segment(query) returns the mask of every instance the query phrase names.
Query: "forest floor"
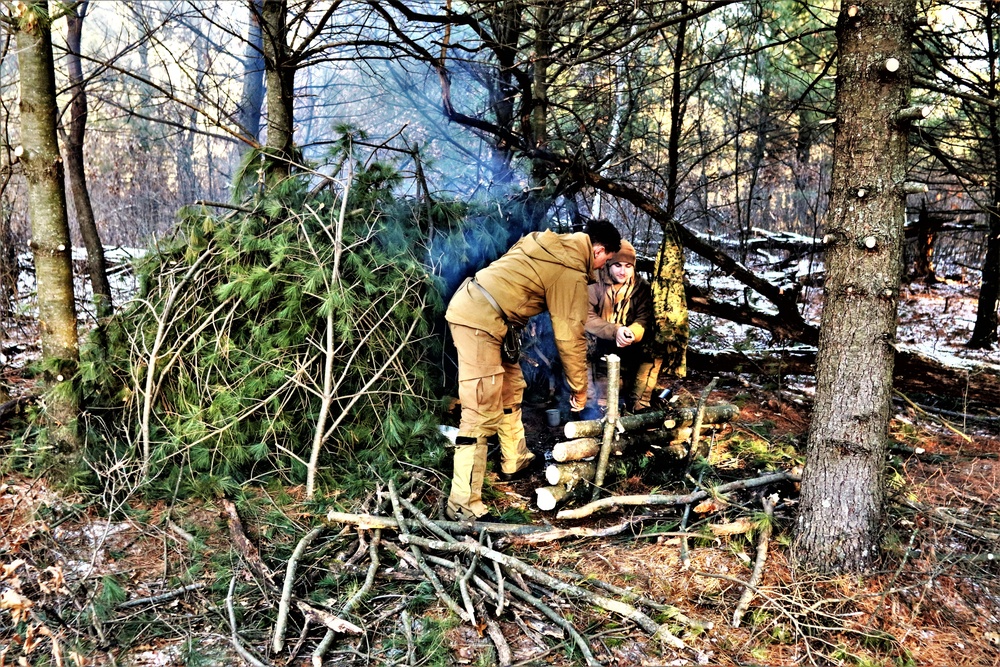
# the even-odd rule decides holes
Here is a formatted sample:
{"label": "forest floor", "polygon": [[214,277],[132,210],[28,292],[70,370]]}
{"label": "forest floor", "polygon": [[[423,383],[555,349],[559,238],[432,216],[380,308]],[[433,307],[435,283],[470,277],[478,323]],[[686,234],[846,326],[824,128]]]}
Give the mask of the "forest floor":
{"label": "forest floor", "polygon": [[[596,661],[627,667],[647,665],[1000,665],[1000,417],[982,413],[963,422],[922,408],[917,396],[914,404],[899,401],[891,426],[892,450],[886,467],[891,495],[884,530],[884,554],[877,570],[862,576],[824,577],[792,569],[789,550],[797,495],[794,484],[740,492],[692,507],[684,524],[684,507],[619,509],[578,520],[560,520],[533,505],[541,474],[509,484],[488,473],[487,502],[518,522],[562,528],[584,527],[608,533],[604,537],[500,538],[495,546],[542,570],[577,574],[633,591],[659,620],[670,615],[647,601],[668,605],[703,624],[700,630],[672,620],[671,626],[691,651],[663,648],[639,627],[587,602],[545,598],[588,639]],[[29,477],[5,465],[0,487],[0,665],[248,665],[234,651],[233,622],[242,645],[271,665],[310,665],[307,653],[323,634],[293,618],[286,651],[274,654],[269,646],[277,600],[266,581],[280,583],[295,544],[315,521],[315,506],[305,502],[302,488],[248,487],[237,525],[223,501],[148,501],[113,488],[101,499],[51,489],[43,472]],[[462,623],[439,602],[393,541],[392,533],[330,528],[330,537],[301,568],[307,581],[337,580],[339,606],[363,584],[366,550],[379,540],[386,550],[365,604],[351,618],[365,627],[363,636],[339,635],[323,664],[496,665],[496,652],[483,614],[479,623]],[[722,377],[708,402],[733,402],[741,408],[738,419],[714,435],[706,476],[715,484],[801,465],[809,423],[810,378]],[[942,352],[960,354],[975,309],[974,290],[965,283],[935,287],[909,286],[901,311],[901,335]],[[510,604],[497,623],[511,650],[513,665],[584,665],[565,630],[534,607]],[[616,461],[609,487],[614,495],[690,491],[693,480],[648,451]],[[733,627],[733,615],[762,542],[761,495],[779,492],[763,574],[740,627]],[[562,436],[544,422],[544,405],[525,405],[529,446],[543,457]],[[694,403],[711,378],[695,374],[668,384],[684,403]],[[15,397],[31,389],[21,363],[7,363],[2,383]],[[23,322],[20,348],[7,341],[9,359],[37,358],[31,323]],[[19,434],[0,425],[0,453],[15,454]],[[413,595],[427,598],[417,615],[409,617]],[[695,320],[695,325],[722,337],[724,328]],[[441,500],[432,488],[421,496],[430,506]],[[432,480],[445,481],[449,471],[426,471]],[[356,509],[375,513],[375,496]],[[976,357],[994,362],[994,351]],[[250,546],[239,544],[243,530]]]}

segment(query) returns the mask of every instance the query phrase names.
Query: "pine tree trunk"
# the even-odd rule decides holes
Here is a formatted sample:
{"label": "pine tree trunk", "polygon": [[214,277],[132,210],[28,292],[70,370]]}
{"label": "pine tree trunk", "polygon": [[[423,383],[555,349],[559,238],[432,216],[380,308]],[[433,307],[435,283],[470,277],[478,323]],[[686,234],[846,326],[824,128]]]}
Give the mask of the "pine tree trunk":
{"label": "pine tree trunk", "polygon": [[915,239],[914,264],[912,272],[909,276],[909,280],[921,280],[928,284],[933,284],[937,282],[933,261],[933,251],[937,234],[936,229],[929,216],[925,202],[923,202],[914,231]]}
{"label": "pine tree trunk", "polygon": [[40,333],[45,381],[47,391],[45,415],[57,456],[64,460],[77,452],[79,445],[76,428],[79,406],[78,398],[72,386],[79,359],[76,315],[73,289],[71,251],[64,186],[63,164],[57,145],[57,113],[51,37],[47,2],[43,1],[21,4],[17,40],[18,65],[21,82],[21,123],[22,159],[28,188],[28,210],[32,232],[31,246],[36,270]]}
{"label": "pine tree trunk", "polygon": [[71,91],[69,132],[66,138],[66,167],[75,208],[77,220],[88,256],[88,268],[98,320],[103,320],[111,316],[113,309],[112,297],[103,245],[97,227],[84,169],[84,141],[88,114],[87,99],[80,58],[80,51],[82,27],[89,2],[84,2],[67,15],[68,28],[67,37],[67,65]]}
{"label": "pine tree trunk", "polygon": [[263,44],[265,60],[266,99],[267,113],[267,132],[266,147],[275,157],[274,168],[277,174],[289,174],[294,157],[294,87],[295,65],[291,63],[286,34],[287,0],[263,0]]}
{"label": "pine tree trunk", "polygon": [[[10,213],[3,202],[5,200],[0,200],[0,343],[8,337],[4,323],[11,315],[17,296],[18,267],[16,258],[14,238],[11,227]],[[4,182],[0,190],[1,195],[9,181],[9,177],[5,177]]]}
{"label": "pine tree trunk", "polygon": [[827,274],[817,365],[817,387],[794,543],[794,554],[798,568],[828,571],[860,571],[870,568],[877,558],[884,512],[884,466],[891,401],[892,377],[899,286],[902,270],[902,248],[905,198],[901,186],[906,176],[907,126],[895,116],[906,105],[912,73],[910,47],[914,24],[915,0],[875,0],[843,7],[838,23],[837,120],[828,232],[835,240],[827,255]]}

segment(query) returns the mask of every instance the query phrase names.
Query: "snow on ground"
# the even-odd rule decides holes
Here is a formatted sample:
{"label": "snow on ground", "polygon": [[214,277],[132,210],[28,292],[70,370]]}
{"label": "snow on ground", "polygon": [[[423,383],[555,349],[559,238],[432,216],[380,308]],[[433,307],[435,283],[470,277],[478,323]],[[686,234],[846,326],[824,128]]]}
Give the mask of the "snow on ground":
{"label": "snow on ground", "polygon": [[[902,346],[951,365],[963,366],[971,362],[1000,364],[1000,350],[970,350],[964,346],[971,336],[976,318],[978,287],[970,283],[949,280],[928,286],[922,283],[904,283],[901,287],[897,339]],[[712,349],[754,349],[768,346],[770,335],[757,328],[734,323],[698,313],[691,313],[692,345]],[[769,303],[737,281],[706,266],[689,263],[686,267],[689,280],[700,287],[709,287],[717,298],[740,303],[747,298],[754,307],[767,312],[775,312]],[[807,322],[818,326],[822,308],[822,289],[815,287],[804,287],[800,299],[800,311]],[[764,274],[776,285],[785,282],[785,274]]]}

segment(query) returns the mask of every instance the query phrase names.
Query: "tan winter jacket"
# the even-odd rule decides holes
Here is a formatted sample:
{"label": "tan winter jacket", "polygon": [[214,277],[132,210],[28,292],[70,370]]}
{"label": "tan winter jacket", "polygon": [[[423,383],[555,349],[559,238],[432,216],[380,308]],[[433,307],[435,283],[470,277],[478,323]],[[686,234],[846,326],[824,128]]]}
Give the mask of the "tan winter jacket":
{"label": "tan winter jacket", "polygon": [[[587,283],[592,270],[593,250],[589,237],[583,233],[561,234],[546,231],[531,233],[523,237],[505,254],[477,273],[475,280],[492,295],[511,322],[522,325],[531,317],[546,310],[550,313],[556,344],[571,391],[578,396],[587,390],[587,366],[584,327],[588,311]],[[451,299],[446,314],[446,320],[452,323],[481,329],[498,338],[503,338],[506,326],[493,307],[475,286],[465,282]]]}

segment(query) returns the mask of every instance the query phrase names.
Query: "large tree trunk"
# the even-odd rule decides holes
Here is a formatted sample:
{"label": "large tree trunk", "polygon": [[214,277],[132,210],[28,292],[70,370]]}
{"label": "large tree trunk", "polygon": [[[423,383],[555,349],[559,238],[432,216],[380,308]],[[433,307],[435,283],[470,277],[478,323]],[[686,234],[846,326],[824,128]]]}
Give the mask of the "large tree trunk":
{"label": "large tree trunk", "polygon": [[31,246],[36,270],[40,333],[45,381],[47,391],[45,415],[58,459],[72,459],[79,447],[76,425],[80,405],[72,383],[79,361],[77,325],[73,289],[71,251],[64,185],[63,164],[57,144],[57,108],[50,26],[47,1],[19,4],[17,40],[18,65],[21,83],[21,125],[22,157],[28,190],[28,209],[32,230]]}
{"label": "large tree trunk", "polygon": [[[544,150],[549,146],[549,105],[548,101],[551,58],[553,42],[552,26],[560,9],[549,0],[543,0],[536,5],[530,18],[534,21],[535,45],[532,67],[531,99],[526,108],[530,110],[530,116],[522,120],[528,143],[536,148]],[[540,229],[554,199],[553,184],[550,179],[551,167],[545,160],[533,159],[531,165],[531,188],[525,192],[523,197],[526,219],[521,225],[527,229]]]}
{"label": "large tree trunk", "polygon": [[67,15],[68,26],[67,39],[67,64],[71,92],[69,129],[66,138],[66,167],[75,208],[77,220],[88,256],[88,270],[93,292],[97,317],[100,322],[113,314],[112,294],[108,277],[103,245],[97,227],[84,169],[84,142],[88,113],[86,91],[80,57],[81,33],[89,2],[83,2]]}
{"label": "large tree trunk", "polygon": [[286,26],[287,14],[287,0],[264,0],[262,15],[263,46],[265,61],[266,98],[267,112],[267,132],[266,147],[274,158],[273,167],[276,174],[288,174],[295,159],[294,144],[294,80],[296,67],[290,60]]}
{"label": "large tree trunk", "polygon": [[883,472],[892,394],[893,352],[901,271],[905,196],[901,187],[906,174],[907,126],[895,116],[906,104],[912,75],[910,45],[914,26],[915,0],[875,0],[843,6],[837,27],[838,67],[836,87],[836,127],[830,215],[826,231],[835,239],[827,252],[827,275],[817,363],[817,387],[793,551],[798,568],[831,571],[860,571],[871,567],[877,557],[884,512]]}

